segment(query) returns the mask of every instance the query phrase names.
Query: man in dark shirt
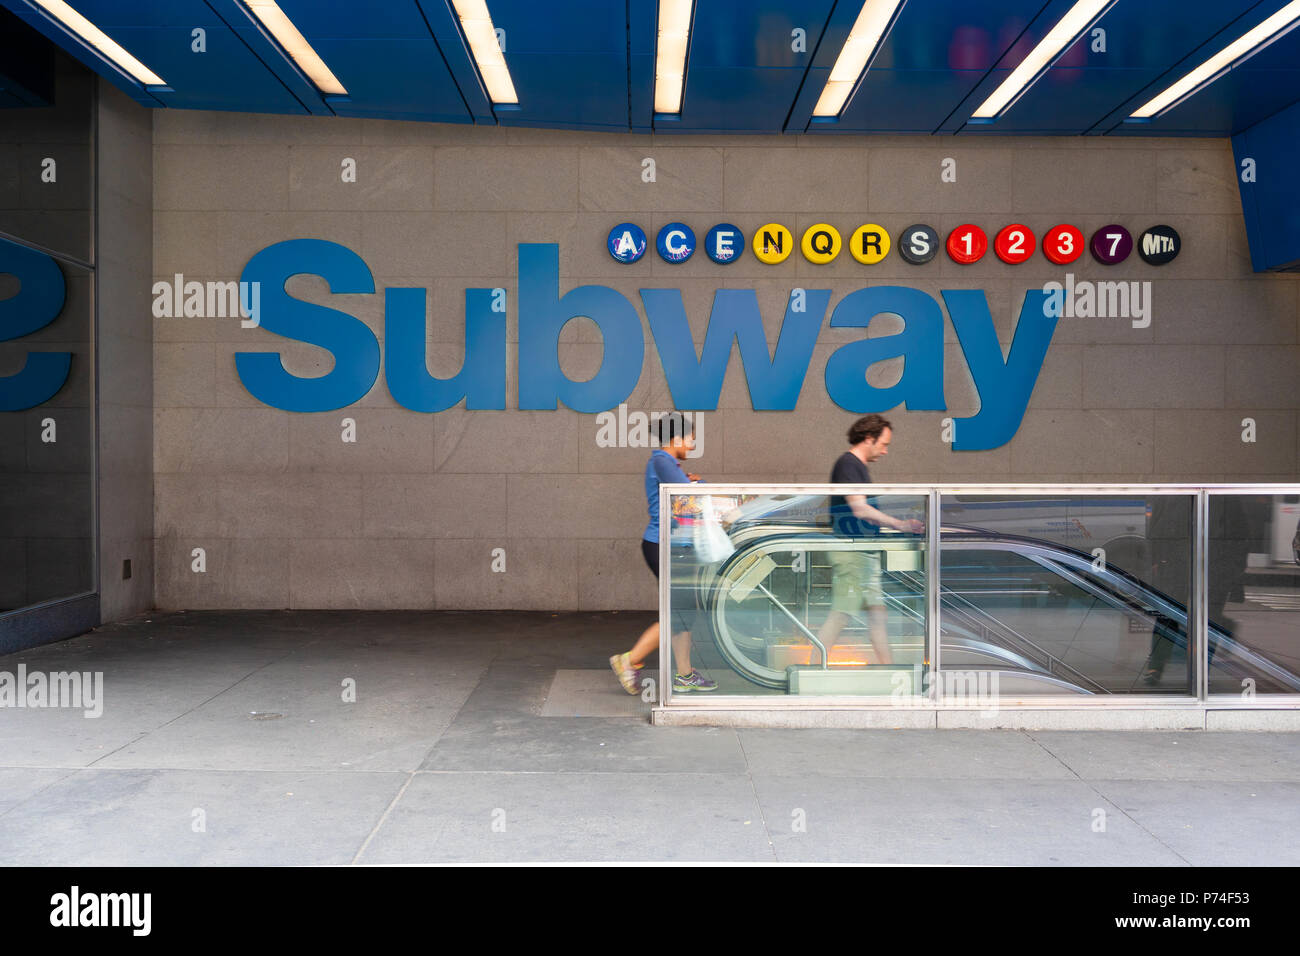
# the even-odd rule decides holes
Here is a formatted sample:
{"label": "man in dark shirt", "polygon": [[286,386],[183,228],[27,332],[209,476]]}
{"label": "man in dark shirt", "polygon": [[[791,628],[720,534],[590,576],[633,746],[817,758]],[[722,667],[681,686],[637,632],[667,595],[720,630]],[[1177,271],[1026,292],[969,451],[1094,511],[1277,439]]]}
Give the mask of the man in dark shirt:
{"label": "man in dark shirt", "polygon": [[[880,580],[881,554],[863,541],[861,550],[829,552],[832,569],[832,609],[817,636],[829,652],[850,616],[866,608],[870,618],[870,636],[877,664],[892,664],[887,632],[887,616]],[[892,437],[891,424],[879,414],[870,414],[856,420],[848,431],[849,450],[836,459],[829,481],[836,484],[871,484],[868,464],[887,454]],[[924,531],[923,523],[914,519],[895,518],[877,509],[865,495],[831,495],[830,510],[835,534],[864,539],[876,536],[882,527],[918,534]]]}

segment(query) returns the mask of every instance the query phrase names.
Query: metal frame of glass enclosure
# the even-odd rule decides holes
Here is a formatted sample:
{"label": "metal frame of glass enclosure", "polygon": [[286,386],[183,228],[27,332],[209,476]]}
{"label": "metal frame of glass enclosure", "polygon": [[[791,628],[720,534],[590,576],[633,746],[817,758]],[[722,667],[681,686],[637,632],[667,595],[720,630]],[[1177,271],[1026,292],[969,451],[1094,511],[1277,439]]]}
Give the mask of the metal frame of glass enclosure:
{"label": "metal frame of glass enclosure", "polygon": [[1300,709],[1300,693],[1263,693],[1252,696],[1210,693],[1208,581],[1210,541],[1210,502],[1215,495],[1300,495],[1300,484],[1026,484],[1004,483],[972,484],[727,484],[661,484],[659,514],[665,518],[660,540],[659,608],[660,612],[659,707],[702,710],[761,710],[781,708],[812,710],[860,709],[895,710],[916,708],[970,710],[970,702],[946,698],[943,679],[931,679],[925,693],[900,697],[781,694],[676,694],[672,691],[673,661],[670,646],[671,526],[672,496],[815,495],[923,496],[925,500],[925,636],[929,674],[941,675],[940,613],[941,501],[945,495],[1144,496],[1171,495],[1191,499],[1190,590],[1186,611],[1191,693],[1026,694],[998,698],[996,707],[1009,710],[1054,709]]}

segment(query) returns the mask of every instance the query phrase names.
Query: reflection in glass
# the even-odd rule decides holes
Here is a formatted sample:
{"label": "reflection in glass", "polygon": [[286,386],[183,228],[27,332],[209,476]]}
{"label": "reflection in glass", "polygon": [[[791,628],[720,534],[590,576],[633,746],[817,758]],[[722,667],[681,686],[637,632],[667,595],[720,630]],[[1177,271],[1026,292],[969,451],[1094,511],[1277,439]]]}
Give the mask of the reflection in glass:
{"label": "reflection in glass", "polygon": [[[1148,493],[1057,495],[961,494],[940,498],[938,696],[954,704],[974,688],[996,699],[1060,696],[1157,695],[1191,698],[1196,693],[1189,610],[1192,594],[1194,493]],[[698,656],[724,694],[834,695],[912,699],[929,688],[925,536],[884,530],[862,536],[841,533],[822,495],[696,495],[675,496],[670,603],[674,613],[690,613]],[[1215,693],[1300,693],[1300,538],[1300,498],[1213,495],[1211,499],[1208,585],[1210,688]],[[925,497],[885,494],[863,487],[874,507],[899,518],[925,518]],[[699,547],[711,520],[725,537],[725,553],[701,561]]]}
{"label": "reflection in glass", "polygon": [[1161,693],[1187,695],[1194,693],[1187,649],[1193,495],[1060,496],[944,495],[940,582],[941,670],[989,667],[999,671],[999,691],[1005,695]]}
{"label": "reflection in glass", "polygon": [[[698,545],[708,530],[699,494],[674,497],[675,522],[671,602],[680,602],[686,581],[698,611],[696,647],[702,652],[712,647],[723,670],[710,675],[720,682],[719,693],[746,694],[769,692],[822,695],[907,696],[924,692],[926,673],[924,536],[884,529],[868,534],[841,534],[833,526],[826,496],[708,496],[732,550],[722,561],[701,562]],[[871,494],[870,505],[894,517],[924,518],[924,496]]]}
{"label": "reflection in glass", "polygon": [[[0,410],[0,613],[93,590],[92,429],[90,328],[91,324],[91,278],[88,272],[66,264],[57,264],[65,289],[62,308],[49,324],[25,336],[0,343],[0,377],[17,376],[28,364],[30,354],[51,353],[71,355],[66,379],[51,398],[35,406]],[[20,304],[20,285],[11,269],[20,269],[6,253],[14,244],[0,237],[0,317],[7,303]],[[12,377],[5,393],[18,406],[26,406]]]}
{"label": "reflection in glass", "polygon": [[[1210,494],[1209,503],[1208,562],[1209,566],[1208,613],[1211,622],[1209,684],[1210,694],[1232,694],[1248,699],[1259,693],[1300,693],[1290,675],[1300,672],[1300,495]],[[1244,672],[1233,666],[1236,657],[1249,653],[1261,663],[1256,671]]]}

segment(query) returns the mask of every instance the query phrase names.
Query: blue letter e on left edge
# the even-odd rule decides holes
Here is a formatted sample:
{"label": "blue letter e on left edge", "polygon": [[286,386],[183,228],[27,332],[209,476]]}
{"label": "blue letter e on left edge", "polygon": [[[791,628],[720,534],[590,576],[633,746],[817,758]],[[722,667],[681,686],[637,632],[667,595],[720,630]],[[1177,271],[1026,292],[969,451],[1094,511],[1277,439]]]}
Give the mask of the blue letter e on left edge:
{"label": "blue letter e on left edge", "polygon": [[[62,313],[66,291],[63,275],[54,259],[43,253],[4,239],[0,239],[0,274],[17,277],[20,286],[17,293],[0,301],[0,343],[17,339],[49,326]],[[19,411],[39,406],[54,396],[66,382],[71,368],[72,352],[29,352],[21,371],[9,376],[0,377],[0,411]]]}

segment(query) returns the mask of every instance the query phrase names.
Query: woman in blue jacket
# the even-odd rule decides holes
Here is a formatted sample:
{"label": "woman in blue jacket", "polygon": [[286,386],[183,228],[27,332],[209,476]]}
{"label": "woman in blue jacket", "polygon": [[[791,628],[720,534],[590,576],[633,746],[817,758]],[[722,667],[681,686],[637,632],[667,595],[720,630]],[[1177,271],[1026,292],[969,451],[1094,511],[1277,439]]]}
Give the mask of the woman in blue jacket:
{"label": "woman in blue jacket", "polygon": [[[659,544],[662,528],[659,510],[659,486],[663,483],[684,483],[700,481],[699,475],[685,473],[680,465],[694,448],[693,431],[680,412],[660,417],[658,424],[660,448],[653,452],[646,466],[645,485],[649,521],[641,543],[643,557],[658,581],[659,575]],[[679,586],[674,581],[671,596],[672,651],[676,666],[673,681],[674,693],[715,691],[717,684],[694,669],[691,663],[691,632],[694,628],[698,598],[693,587],[686,584]],[[630,651],[610,657],[610,665],[625,690],[634,695],[640,691],[638,673],[644,664],[644,659],[659,645],[659,622],[655,621],[641,636]],[[690,544],[684,541],[680,553],[683,560],[691,560]],[[672,535],[672,521],[669,515],[668,534]]]}

